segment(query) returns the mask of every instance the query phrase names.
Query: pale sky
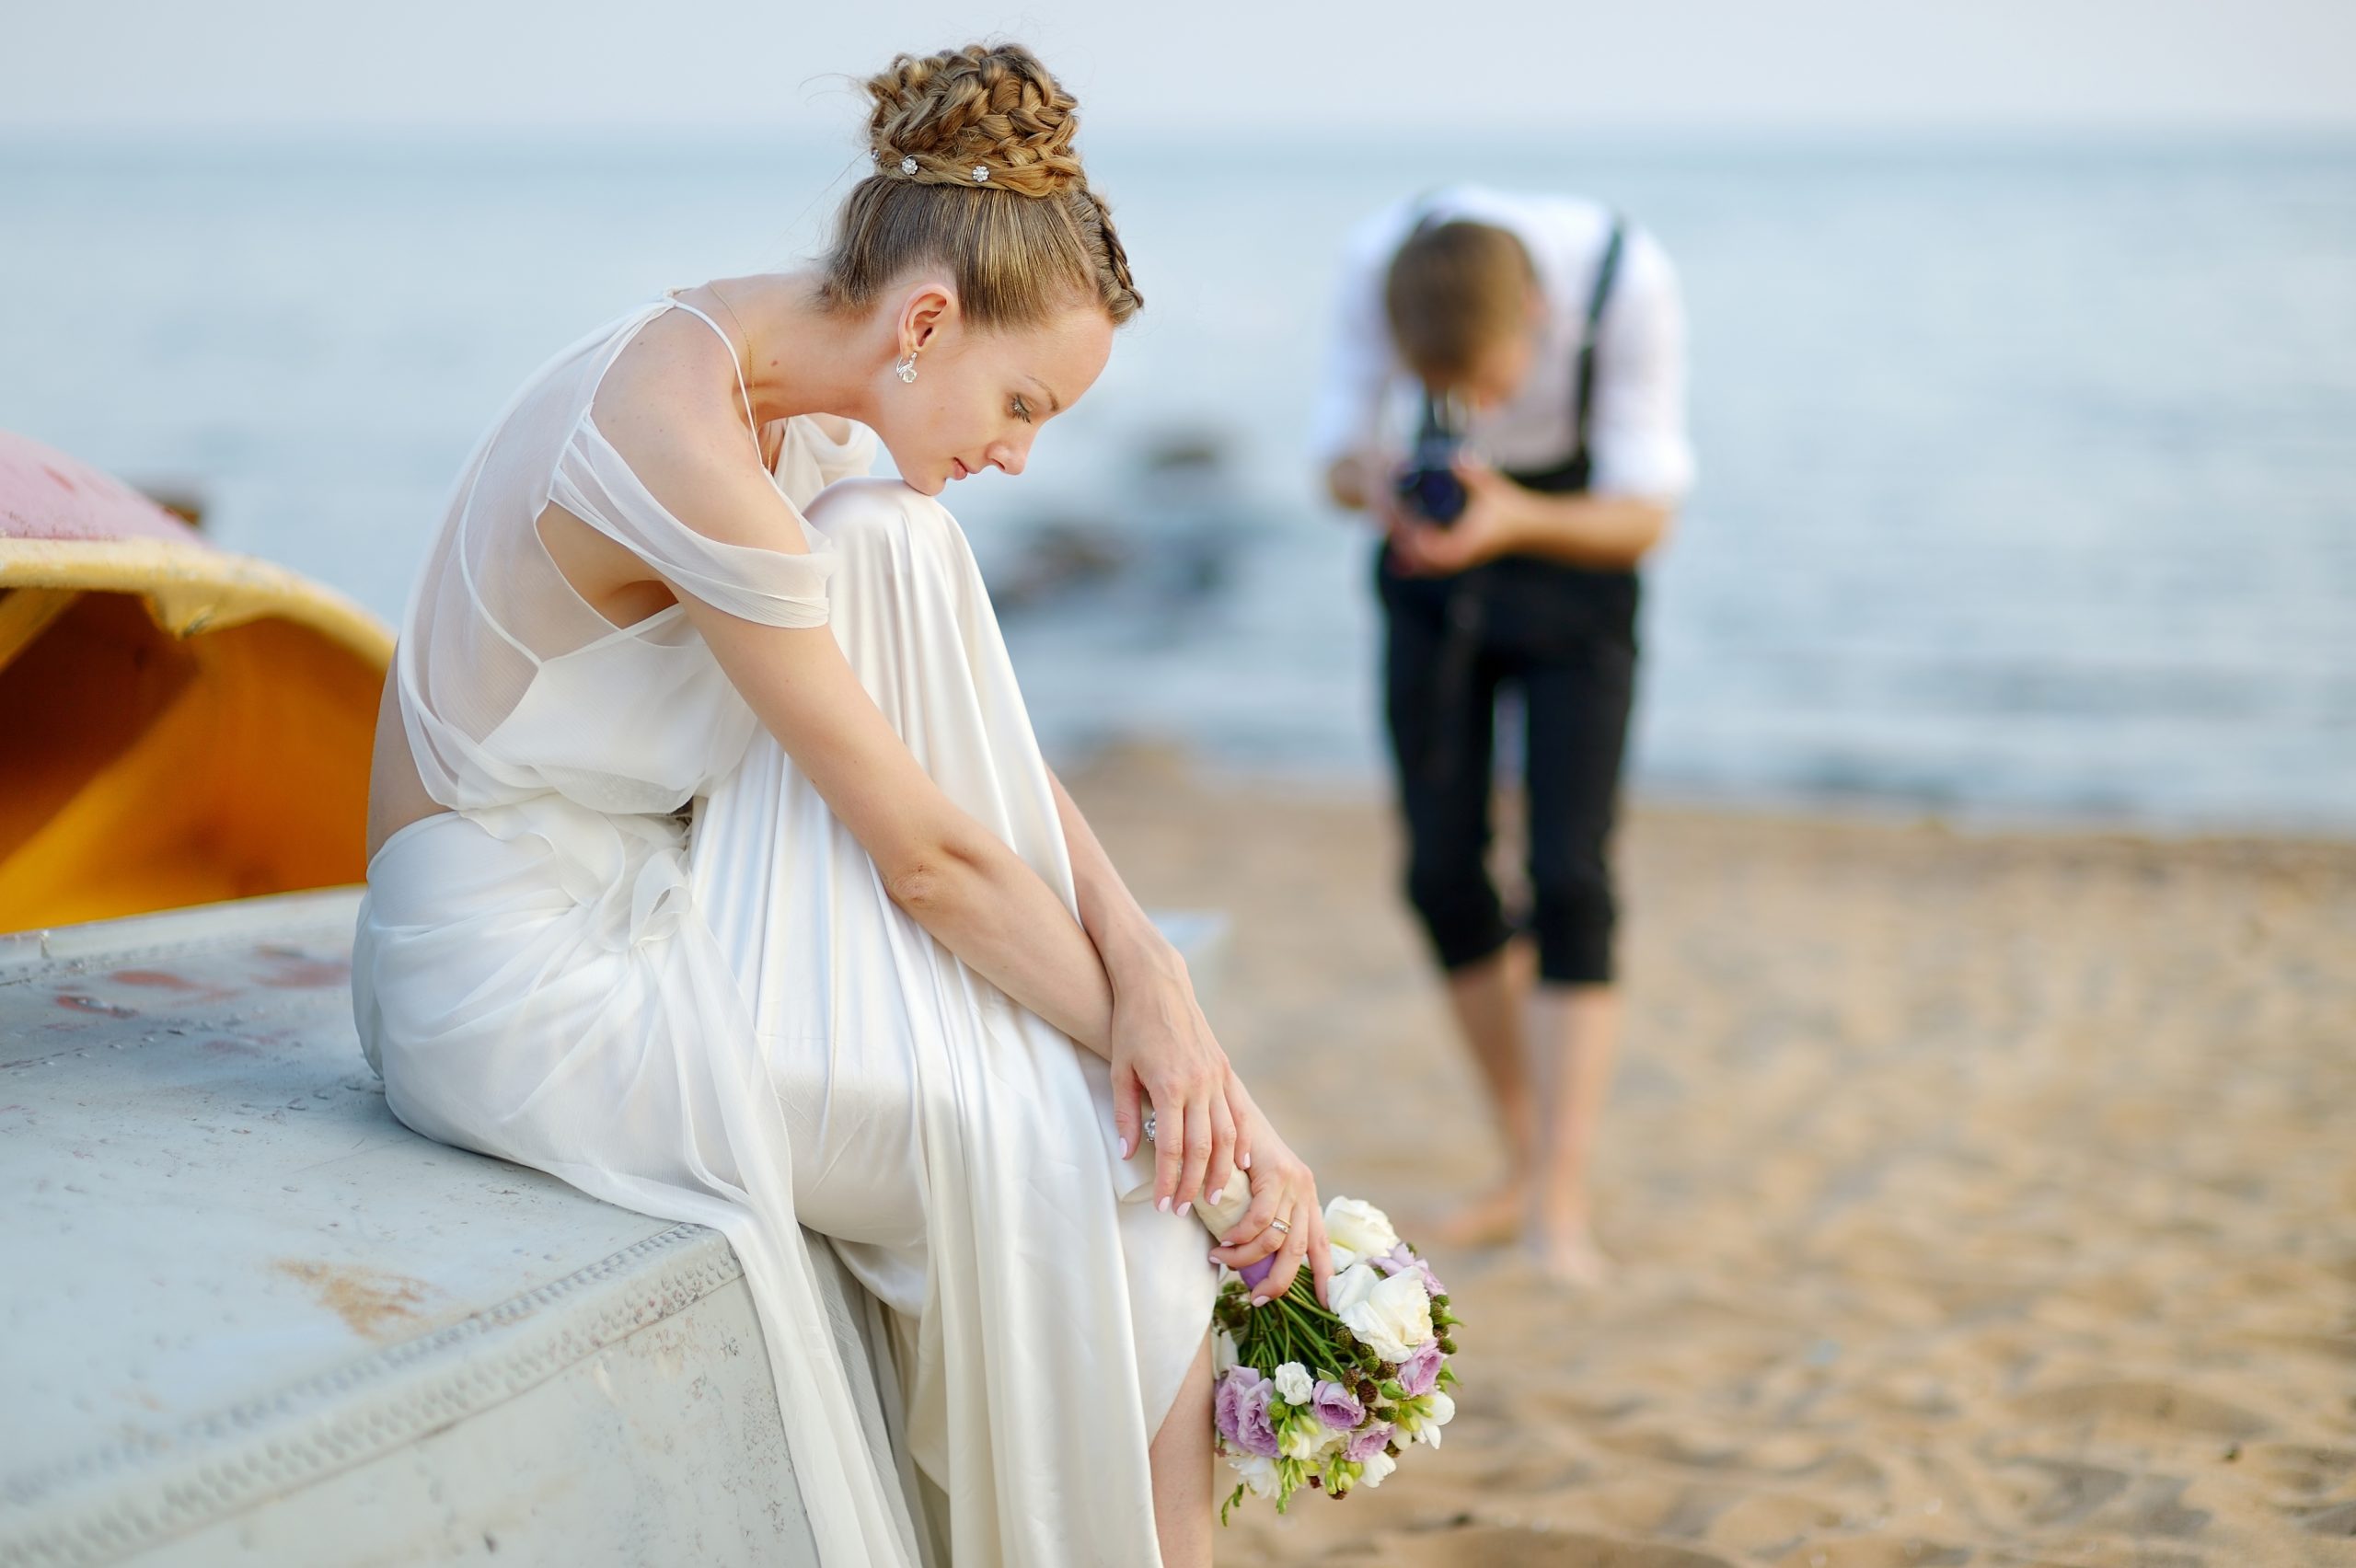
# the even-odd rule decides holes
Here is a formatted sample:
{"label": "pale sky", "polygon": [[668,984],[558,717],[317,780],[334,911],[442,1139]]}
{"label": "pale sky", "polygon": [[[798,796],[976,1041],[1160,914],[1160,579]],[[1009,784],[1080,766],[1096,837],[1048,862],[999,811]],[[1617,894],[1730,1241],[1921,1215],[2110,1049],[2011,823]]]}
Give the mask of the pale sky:
{"label": "pale sky", "polygon": [[848,128],[860,111],[847,86],[901,50],[924,52],[992,35],[1034,46],[1081,99],[1091,127],[1117,132],[1206,128],[1230,142],[1270,131],[1553,126],[1657,131],[1790,130],[2356,129],[2356,5],[2347,0],[1388,0],[1230,6],[922,0],[820,6],[791,0],[0,0],[0,131],[334,128],[375,130]]}

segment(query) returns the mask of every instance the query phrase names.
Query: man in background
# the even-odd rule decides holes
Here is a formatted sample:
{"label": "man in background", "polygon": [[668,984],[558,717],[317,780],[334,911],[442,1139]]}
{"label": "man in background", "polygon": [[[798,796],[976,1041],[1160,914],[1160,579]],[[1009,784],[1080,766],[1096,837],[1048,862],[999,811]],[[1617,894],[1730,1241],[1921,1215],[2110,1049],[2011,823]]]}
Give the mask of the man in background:
{"label": "man in background", "polygon": [[[1612,960],[1616,904],[1608,856],[1633,691],[1640,560],[1663,538],[1693,472],[1685,419],[1683,314],[1673,269],[1652,237],[1589,202],[1458,187],[1393,205],[1362,223],[1349,240],[1313,438],[1330,495],[1383,530],[1375,575],[1384,614],[1386,716],[1408,847],[1405,890],[1428,939],[1507,1146],[1507,1179],[1441,1222],[1436,1239],[1468,1246],[1523,1239],[1540,1267],[1568,1283],[1596,1283],[1607,1266],[1591,1233],[1588,1170],[1621,1026]],[[1530,907],[1510,924],[1487,871],[1496,699],[1518,690],[1522,716]],[[1412,444],[1387,415],[1403,390],[1414,406]]]}

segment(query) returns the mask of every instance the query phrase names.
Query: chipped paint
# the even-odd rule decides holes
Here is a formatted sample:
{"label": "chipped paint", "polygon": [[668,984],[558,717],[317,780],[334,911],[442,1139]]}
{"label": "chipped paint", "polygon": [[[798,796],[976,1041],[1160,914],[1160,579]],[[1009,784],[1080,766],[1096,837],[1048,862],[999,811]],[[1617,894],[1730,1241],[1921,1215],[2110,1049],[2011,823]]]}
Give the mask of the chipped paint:
{"label": "chipped paint", "polygon": [[139,1016],[138,1010],[121,1005],[102,1002],[86,994],[60,992],[55,998],[55,1005],[69,1010],[119,1019],[126,1019]]}

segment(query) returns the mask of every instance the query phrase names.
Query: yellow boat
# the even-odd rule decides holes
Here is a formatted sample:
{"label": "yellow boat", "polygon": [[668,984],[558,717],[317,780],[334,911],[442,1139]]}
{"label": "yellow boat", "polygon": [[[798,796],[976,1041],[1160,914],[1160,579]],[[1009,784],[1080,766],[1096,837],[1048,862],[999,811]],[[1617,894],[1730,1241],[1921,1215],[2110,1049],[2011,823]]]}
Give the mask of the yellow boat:
{"label": "yellow boat", "polygon": [[363,880],[368,770],[375,719],[393,642],[391,630],[352,600],[279,566],[223,550],[122,482],[35,441],[0,430],[0,931],[73,923]]}

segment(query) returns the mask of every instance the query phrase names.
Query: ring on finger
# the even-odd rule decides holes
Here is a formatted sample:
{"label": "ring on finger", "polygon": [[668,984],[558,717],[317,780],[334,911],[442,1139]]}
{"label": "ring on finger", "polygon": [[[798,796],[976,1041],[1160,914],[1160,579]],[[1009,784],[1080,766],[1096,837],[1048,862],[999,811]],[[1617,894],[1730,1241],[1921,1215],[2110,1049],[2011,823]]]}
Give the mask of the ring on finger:
{"label": "ring on finger", "polygon": [[1269,1223],[1269,1227],[1281,1234],[1289,1235],[1292,1227],[1283,1218],[1272,1218]]}

